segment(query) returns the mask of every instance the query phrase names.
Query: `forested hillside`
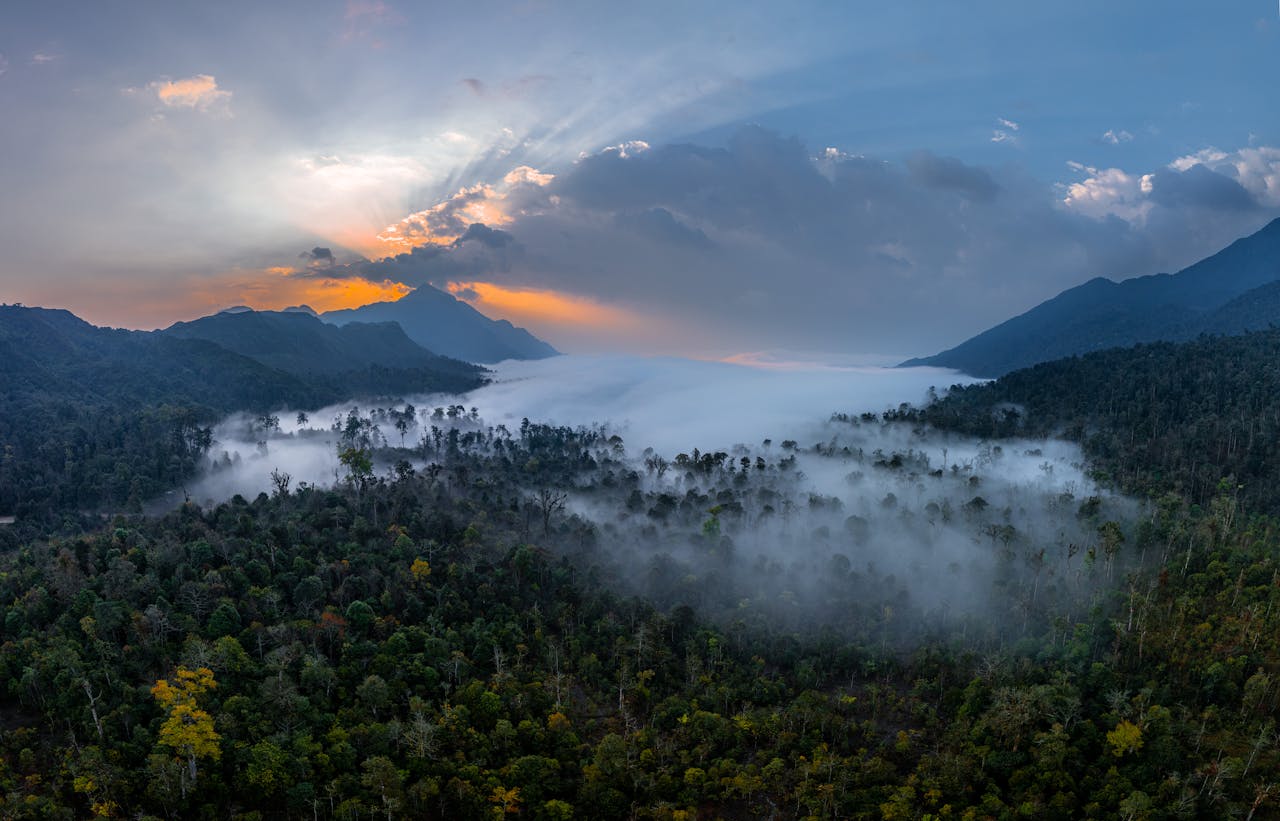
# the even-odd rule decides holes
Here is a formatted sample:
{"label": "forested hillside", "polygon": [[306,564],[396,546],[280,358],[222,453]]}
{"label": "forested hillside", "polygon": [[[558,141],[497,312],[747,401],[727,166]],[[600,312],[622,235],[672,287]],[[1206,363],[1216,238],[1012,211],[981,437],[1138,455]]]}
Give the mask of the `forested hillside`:
{"label": "forested hillside", "polygon": [[[203,510],[188,505],[162,519],[118,518],[99,533],[9,545],[0,562],[3,680],[0,785],[9,817],[576,818],[1075,818],[1274,817],[1280,792],[1275,724],[1280,660],[1276,520],[1244,515],[1228,487],[1202,511],[1169,494],[1132,522],[1120,500],[1062,492],[1034,515],[1054,524],[1041,533],[1013,525],[1027,503],[993,504],[1001,470],[998,447],[976,465],[934,468],[918,447],[932,433],[870,415],[832,420],[840,436],[901,436],[903,449],[869,454],[851,445],[790,443],[741,456],[699,451],[632,460],[608,430],[489,426],[472,414],[427,431],[413,448],[370,449],[372,414],[348,417],[340,446],[346,481],[331,491],[278,481],[276,493]],[[893,574],[872,547],[889,522],[939,548],[948,527],[969,535],[970,559],[940,571],[971,582],[980,608],[949,614],[912,582],[927,564]],[[868,516],[831,509],[831,499],[797,497],[799,464],[818,471],[826,463],[851,472],[847,481],[921,489],[876,499]],[[771,567],[743,547],[774,519],[801,551]],[[816,561],[821,583],[800,588]],[[807,529],[830,515],[843,527]]]}
{"label": "forested hillside", "polygon": [[94,327],[66,311],[0,305],[0,478],[0,515],[17,515],[20,527],[38,529],[64,520],[75,530],[78,517],[103,511],[132,510],[190,477],[210,443],[210,426],[221,416],[233,411],[268,412],[282,407],[315,408],[354,396],[434,390],[459,391],[480,385],[480,374],[458,362],[443,370],[424,367],[400,369],[377,366],[342,373],[288,374],[206,340]]}
{"label": "forested hillside", "polygon": [[1038,365],[981,385],[953,387],[946,398],[920,411],[916,418],[940,427],[981,436],[1063,436],[1081,443],[1097,469],[1114,478],[1125,490],[1146,495],[1175,492],[1203,506],[1217,493],[1223,480],[1247,510],[1276,515],[1280,506],[1280,331],[1265,331],[1237,337],[1204,337],[1189,343],[1155,343],[1127,349],[1115,349]]}
{"label": "forested hillside", "polygon": [[165,336],[187,339],[203,339],[287,373],[303,376],[322,374],[338,376],[367,370],[372,367],[402,370],[431,370],[443,377],[453,377],[463,386],[466,379],[475,377],[481,369],[468,363],[439,356],[413,342],[395,322],[352,322],[340,327],[323,322],[314,315],[300,311],[281,312],[243,310],[223,312],[188,322],[178,322],[161,332]]}

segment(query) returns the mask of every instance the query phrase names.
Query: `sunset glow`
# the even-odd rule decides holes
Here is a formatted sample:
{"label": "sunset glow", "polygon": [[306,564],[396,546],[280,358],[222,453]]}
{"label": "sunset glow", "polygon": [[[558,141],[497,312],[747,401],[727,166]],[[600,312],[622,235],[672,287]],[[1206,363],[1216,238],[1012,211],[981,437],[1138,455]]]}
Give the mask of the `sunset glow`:
{"label": "sunset glow", "polygon": [[227,307],[234,304],[244,304],[259,310],[276,310],[299,305],[307,305],[319,312],[357,307],[375,302],[396,301],[412,289],[401,283],[388,281],[376,282],[358,278],[342,279],[295,276],[289,268],[273,268],[267,270],[268,277],[250,278],[226,284],[226,288],[207,291],[204,296],[213,303],[209,306]]}
{"label": "sunset glow", "polygon": [[644,324],[641,315],[622,309],[605,305],[580,296],[549,290],[518,288],[510,288],[486,282],[449,282],[446,288],[448,292],[490,316],[507,319],[513,323],[550,324],[597,328],[634,329]]}

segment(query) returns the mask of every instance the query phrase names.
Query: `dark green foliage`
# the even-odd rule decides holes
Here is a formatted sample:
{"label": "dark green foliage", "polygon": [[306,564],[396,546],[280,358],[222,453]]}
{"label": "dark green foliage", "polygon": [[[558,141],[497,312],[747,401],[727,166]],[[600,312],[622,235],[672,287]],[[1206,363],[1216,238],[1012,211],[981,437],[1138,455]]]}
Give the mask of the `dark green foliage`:
{"label": "dark green foliage", "polygon": [[[547,551],[533,489],[592,479],[596,499],[624,509],[632,490],[617,448],[603,433],[525,424],[516,437],[469,429],[444,446],[445,466],[338,491],[309,488],[200,510],[189,504],[161,519],[120,518],[93,535],[31,542],[0,559],[0,637],[1,795],[12,817],[83,817],[96,805],[123,816],[340,818],[349,817],[627,817],[1122,817],[1144,807],[1159,816],[1224,817],[1274,809],[1273,787],[1280,760],[1273,736],[1280,677],[1279,541],[1273,520],[1241,517],[1230,496],[1218,496],[1203,513],[1170,496],[1153,507],[1132,539],[1152,562],[1122,577],[1087,613],[1053,619],[1014,645],[950,634],[904,647],[858,639],[876,634],[873,620],[831,629],[791,629],[740,605],[738,620],[712,624],[687,605],[664,608],[616,593],[630,584],[591,523],[553,510]],[[147,690],[178,667],[211,669],[218,685],[202,702],[214,720],[221,757],[201,761],[200,781],[186,782],[158,738],[163,715]],[[832,611],[862,617],[849,562],[832,561],[830,596],[851,595]],[[708,496],[686,512],[674,505],[672,524],[700,532],[707,516],[736,519]],[[1094,524],[1099,554],[1130,539],[1113,521]],[[1071,513],[1092,522],[1107,508],[1091,498]],[[916,457],[900,453],[899,466],[871,470],[906,471]],[[1022,538],[995,528],[992,543]]]}
{"label": "dark green foliage", "polygon": [[1280,334],[1278,330],[1233,337],[1205,338],[1183,344],[1159,343],[1101,352],[1037,365],[986,384],[952,388],[945,399],[907,415],[939,427],[985,437],[1018,436],[1034,437],[1061,436],[1080,442],[1096,468],[1128,490],[1149,496],[1174,491],[1204,505],[1226,480],[1231,494],[1249,509],[1280,514]]}
{"label": "dark green foliage", "polygon": [[[161,518],[118,516],[89,533],[6,539],[0,558],[0,815],[7,817],[344,818],[1250,818],[1276,817],[1280,789],[1275,716],[1280,704],[1280,520],[1242,510],[1240,489],[1228,482],[1197,493],[1203,505],[1172,492],[1153,498],[1136,521],[1114,521],[1111,496],[1056,498],[1057,511],[1087,538],[1073,573],[1053,577],[1037,536],[1014,527],[981,479],[955,508],[886,495],[866,519],[817,494],[803,499],[810,515],[831,515],[837,532],[811,533],[813,542],[875,543],[874,515],[961,520],[1002,560],[991,603],[1022,606],[1026,624],[919,629],[925,606],[901,596],[895,582],[840,554],[825,561],[818,624],[796,624],[763,604],[788,579],[786,567],[751,568],[731,539],[789,500],[785,475],[799,457],[864,461],[827,445],[789,447],[757,462],[694,450],[672,461],[691,478],[683,495],[647,487],[608,432],[525,423],[509,433],[453,406],[416,446],[427,467],[369,474],[331,491],[309,486],[201,509],[187,504]],[[1087,356],[960,392],[928,409],[837,420],[851,426],[942,424],[988,435],[1065,428],[1089,444],[1122,441],[1146,456],[1131,463],[1102,448],[1103,467],[1127,484],[1195,491],[1200,466],[1186,459],[1163,462],[1153,441],[1180,442],[1202,435],[1209,408],[1276,448],[1270,399],[1236,397],[1245,380],[1218,366],[1227,361],[1267,387],[1278,339],[1261,335]],[[194,782],[163,741],[165,715],[149,689],[178,670],[209,669],[216,684],[200,702],[214,722],[219,756],[204,755]],[[940,481],[920,451],[867,454],[863,471],[921,483]],[[683,548],[683,558],[655,552],[646,577],[635,578],[628,537]],[[593,522],[564,508],[567,491],[602,513]],[[656,475],[673,467],[652,454],[644,468]],[[410,452],[394,448],[374,453],[383,465]],[[358,415],[348,445],[363,454]]]}
{"label": "dark green foliage", "polygon": [[[394,322],[368,323],[354,322],[340,327],[325,323],[306,312],[245,311],[219,313],[189,322],[177,323],[160,333],[174,338],[207,340],[276,369],[298,376],[321,374],[333,376],[366,371],[375,366],[391,370],[434,371],[440,376],[474,378],[481,369],[468,363],[436,355],[416,344]],[[388,386],[383,390],[392,391],[408,389]]]}
{"label": "dark green foliage", "polygon": [[210,445],[210,427],[218,417],[232,411],[267,412],[284,406],[314,408],[356,395],[431,390],[459,391],[477,386],[482,380],[474,367],[434,357],[447,366],[442,370],[421,366],[402,370],[373,365],[352,372],[296,375],[279,371],[208,341],[94,327],[65,311],[0,305],[0,477],[0,515],[17,515],[21,526],[76,520],[103,511],[139,511],[143,503],[182,486]]}

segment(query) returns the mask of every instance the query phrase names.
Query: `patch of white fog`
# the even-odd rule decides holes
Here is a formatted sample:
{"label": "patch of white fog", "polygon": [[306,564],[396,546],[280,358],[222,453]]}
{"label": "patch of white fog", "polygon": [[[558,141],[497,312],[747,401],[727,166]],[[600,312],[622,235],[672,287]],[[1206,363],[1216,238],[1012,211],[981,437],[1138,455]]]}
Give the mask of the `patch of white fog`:
{"label": "patch of white fog", "polygon": [[[543,361],[502,363],[490,384],[462,396],[415,396],[393,402],[348,403],[308,412],[304,422],[292,411],[279,413],[279,431],[263,431],[258,419],[235,415],[217,426],[209,466],[189,495],[201,504],[273,490],[272,471],[311,485],[333,486],[344,474],[337,457],[340,430],[354,405],[387,445],[413,448],[434,427],[473,430],[503,426],[517,439],[522,420],[572,428],[602,424],[623,437],[635,487],[625,505],[619,491],[593,484],[569,491],[566,511],[589,523],[618,577],[663,604],[689,603],[729,621],[738,607],[763,607],[784,626],[849,620],[848,591],[854,588],[882,622],[896,608],[911,609],[919,622],[949,623],[956,613],[994,622],[1028,618],[1042,584],[1072,608],[1112,570],[1110,555],[1100,559],[1098,524],[1104,519],[1133,520],[1137,503],[1102,492],[1087,476],[1079,448],[1065,441],[981,441],[861,416],[928,401],[930,389],[976,381],[945,369],[812,366],[766,367],[674,359],[566,356]],[[387,410],[403,410],[407,401],[418,411],[413,424],[398,430]],[[443,456],[392,450],[385,460],[411,459],[416,467]],[[693,464],[699,454],[719,457],[714,468]],[[574,550],[568,529],[558,538],[563,549]],[[390,474],[391,460],[374,464],[379,475]],[[554,543],[538,528],[531,539]],[[525,503],[531,505],[538,488],[528,487]],[[1092,499],[1101,512],[1081,514]],[[449,407],[456,420],[435,410]]]}
{"label": "patch of white fog", "polygon": [[[919,405],[926,400],[929,388],[979,381],[947,369],[834,366],[812,363],[786,367],[762,367],[698,360],[612,356],[562,356],[538,361],[509,361],[493,367],[492,382],[465,395],[407,396],[395,402],[348,402],[316,410],[305,409],[306,421],[299,423],[296,408],[278,412],[279,431],[264,432],[253,416],[235,414],[214,427],[214,442],[204,474],[188,489],[190,498],[202,504],[221,502],[238,493],[249,498],[272,489],[271,472],[289,473],[293,481],[319,486],[333,485],[342,473],[337,457],[338,433],[331,428],[355,407],[364,413],[375,407],[414,405],[420,414],[419,424],[403,438],[410,447],[432,423],[426,417],[434,408],[454,404],[477,408],[484,423],[516,430],[522,420],[573,427],[602,423],[623,437],[632,457],[649,447],[668,456],[697,447],[705,451],[759,443],[764,439],[808,441],[820,434],[831,412],[880,412],[906,402]],[[377,425],[387,444],[400,445],[402,437],[389,419]]]}

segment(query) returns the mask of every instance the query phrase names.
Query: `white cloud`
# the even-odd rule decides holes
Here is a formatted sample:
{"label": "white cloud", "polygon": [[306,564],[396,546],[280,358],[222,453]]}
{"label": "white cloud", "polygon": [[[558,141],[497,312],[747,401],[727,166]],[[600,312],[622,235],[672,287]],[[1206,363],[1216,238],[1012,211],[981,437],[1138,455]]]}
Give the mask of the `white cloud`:
{"label": "white cloud", "polygon": [[1186,171],[1197,165],[1206,165],[1210,168],[1228,158],[1228,154],[1213,147],[1208,147],[1198,152],[1180,157],[1171,162],[1168,166],[1178,171]]}
{"label": "white cloud", "polygon": [[1013,145],[1017,145],[1019,141],[1017,134],[1020,130],[1020,124],[1014,121],[1004,118],[998,118],[997,123],[999,127],[994,130],[990,141],[994,143],[1005,143]]}
{"label": "white cloud", "polygon": [[[647,151],[651,148],[650,144],[642,140],[630,140],[617,145],[608,146],[597,153],[601,155],[613,155],[621,159],[626,159]],[[590,152],[584,152],[580,155],[580,159],[590,156]]]}
{"label": "white cloud", "polygon": [[1185,172],[1197,166],[1201,166],[1234,180],[1260,203],[1266,206],[1280,206],[1280,148],[1252,145],[1233,152],[1228,152],[1212,147],[1176,159],[1169,166],[1175,170]]}
{"label": "white cloud", "polygon": [[201,111],[209,111],[226,105],[232,96],[231,92],[219,88],[214,75],[200,74],[192,77],[175,80],[165,78],[151,82],[147,87],[155,92],[158,100],[168,108],[184,108]]}
{"label": "white cloud", "polygon": [[[403,253],[415,247],[428,244],[449,244],[459,238],[472,223],[482,223],[491,227],[506,225],[524,212],[523,196],[546,187],[556,179],[554,175],[523,164],[504,175],[500,183],[493,185],[482,183],[460,189],[449,197],[427,208],[414,212],[383,229],[376,237],[393,253]],[[541,202],[541,195],[534,197]]]}
{"label": "white cloud", "polygon": [[1134,138],[1133,134],[1124,129],[1117,131],[1109,129],[1100,138],[1102,142],[1112,145],[1123,143],[1131,142]]}
{"label": "white cloud", "polygon": [[1084,179],[1067,185],[1063,202],[1070,210],[1095,218],[1100,218],[1112,215],[1120,217],[1129,222],[1143,222],[1153,205],[1147,198],[1152,189],[1152,175],[1132,175],[1118,168],[1099,169],[1070,161],[1069,166],[1075,170],[1086,175]]}
{"label": "white cloud", "polygon": [[34,65],[42,65],[54,62],[59,59],[59,55],[56,55],[42,52],[38,52],[32,55],[31,62]]}
{"label": "white cloud", "polygon": [[529,166],[519,166],[504,177],[504,182],[509,186],[521,184],[531,184],[541,186],[545,186],[554,180],[555,175],[541,172]]}

